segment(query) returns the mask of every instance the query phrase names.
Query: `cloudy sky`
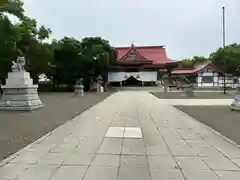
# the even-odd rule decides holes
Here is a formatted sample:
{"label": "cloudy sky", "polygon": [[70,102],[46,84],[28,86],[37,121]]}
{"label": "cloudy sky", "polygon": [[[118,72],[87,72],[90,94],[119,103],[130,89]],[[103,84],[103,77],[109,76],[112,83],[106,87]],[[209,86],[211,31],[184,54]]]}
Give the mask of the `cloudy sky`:
{"label": "cloudy sky", "polygon": [[240,0],[24,0],[26,13],[29,16],[37,19],[39,23],[51,28],[53,32],[53,38],[60,38],[64,36],[72,36],[79,39],[86,36],[100,36],[109,40],[113,46],[128,46],[133,42],[137,45],[166,45],[168,56],[173,59],[180,59],[196,55],[208,56],[210,52],[215,51],[218,47],[222,45],[222,6],[226,6],[226,44],[237,42],[240,43]]}

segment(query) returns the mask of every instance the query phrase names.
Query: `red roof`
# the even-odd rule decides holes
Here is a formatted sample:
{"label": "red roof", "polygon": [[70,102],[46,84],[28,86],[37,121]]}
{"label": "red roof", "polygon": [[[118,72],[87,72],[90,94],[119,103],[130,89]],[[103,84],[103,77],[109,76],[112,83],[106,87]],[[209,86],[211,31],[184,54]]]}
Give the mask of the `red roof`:
{"label": "red roof", "polygon": [[147,61],[151,63],[151,64],[160,65],[179,62],[180,61],[175,61],[168,59],[167,54],[166,56],[166,51],[164,46],[136,46],[132,45],[131,47],[116,47],[117,53],[117,58],[119,62],[122,62],[127,59],[126,58],[129,52],[135,52],[140,61]]}

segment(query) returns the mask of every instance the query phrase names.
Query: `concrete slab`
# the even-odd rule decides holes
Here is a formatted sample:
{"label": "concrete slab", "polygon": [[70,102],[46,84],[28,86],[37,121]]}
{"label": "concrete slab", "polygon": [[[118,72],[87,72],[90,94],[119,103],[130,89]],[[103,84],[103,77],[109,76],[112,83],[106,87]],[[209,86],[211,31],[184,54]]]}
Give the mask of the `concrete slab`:
{"label": "concrete slab", "polygon": [[126,127],[124,133],[124,138],[142,138],[142,133],[140,128],[136,127]]}
{"label": "concrete slab", "polygon": [[106,135],[104,136],[106,137],[108,137],[111,138],[109,137],[114,138],[122,138],[124,135],[124,127],[110,127]]}

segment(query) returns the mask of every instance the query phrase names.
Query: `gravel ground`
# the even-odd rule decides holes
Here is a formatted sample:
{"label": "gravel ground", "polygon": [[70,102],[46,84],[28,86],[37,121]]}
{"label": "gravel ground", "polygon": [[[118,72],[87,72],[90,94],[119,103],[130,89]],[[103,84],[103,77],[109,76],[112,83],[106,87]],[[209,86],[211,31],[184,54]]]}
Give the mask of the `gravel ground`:
{"label": "gravel ground", "polygon": [[33,142],[39,138],[63,124],[77,115],[83,112],[92,106],[104,99],[111,94],[110,92],[108,93],[85,93],[85,97],[74,97],[72,93],[41,93],[40,98],[44,103],[44,108],[39,109],[31,112],[18,112],[0,111],[0,161],[4,159],[12,154],[16,152],[20,149]]}
{"label": "gravel ground", "polygon": [[240,145],[240,112],[230,110],[229,106],[175,106],[175,107],[184,112],[188,114],[197,120],[206,125],[219,132],[233,141]]}
{"label": "gravel ground", "polygon": [[[229,93],[230,94],[224,94],[221,92],[194,92],[194,97],[191,99],[229,99],[233,98],[233,95]],[[152,94],[161,99],[188,99],[184,92],[152,92]]]}

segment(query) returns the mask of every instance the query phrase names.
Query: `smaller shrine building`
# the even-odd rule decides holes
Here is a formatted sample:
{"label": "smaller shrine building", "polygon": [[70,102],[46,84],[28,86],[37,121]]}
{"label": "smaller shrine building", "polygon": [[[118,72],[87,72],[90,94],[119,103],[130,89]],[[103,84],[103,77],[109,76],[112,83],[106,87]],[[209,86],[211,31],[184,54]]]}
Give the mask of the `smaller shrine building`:
{"label": "smaller shrine building", "polygon": [[[174,78],[181,77],[186,77],[190,82],[194,84],[198,87],[212,87],[210,88],[217,87],[223,87],[224,85],[224,72],[223,72],[209,61],[208,61],[196,65],[195,67],[191,68],[177,68],[173,70],[172,69],[171,76]],[[232,88],[236,88],[238,86],[239,78],[240,77],[235,77],[229,74],[226,74],[225,79],[225,83],[226,87]]]}

